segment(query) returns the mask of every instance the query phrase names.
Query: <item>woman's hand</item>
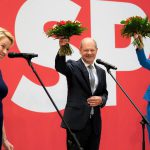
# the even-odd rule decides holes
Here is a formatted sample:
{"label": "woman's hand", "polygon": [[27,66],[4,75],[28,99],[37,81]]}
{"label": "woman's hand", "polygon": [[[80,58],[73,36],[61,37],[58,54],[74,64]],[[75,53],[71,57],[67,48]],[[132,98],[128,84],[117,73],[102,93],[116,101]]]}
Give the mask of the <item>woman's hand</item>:
{"label": "woman's hand", "polygon": [[142,35],[135,33],[134,34],[134,40],[138,43],[136,45],[138,49],[143,49],[144,45],[143,43],[143,39]]}
{"label": "woman's hand", "polygon": [[14,150],[14,146],[6,139],[3,139],[3,146],[5,150]]}

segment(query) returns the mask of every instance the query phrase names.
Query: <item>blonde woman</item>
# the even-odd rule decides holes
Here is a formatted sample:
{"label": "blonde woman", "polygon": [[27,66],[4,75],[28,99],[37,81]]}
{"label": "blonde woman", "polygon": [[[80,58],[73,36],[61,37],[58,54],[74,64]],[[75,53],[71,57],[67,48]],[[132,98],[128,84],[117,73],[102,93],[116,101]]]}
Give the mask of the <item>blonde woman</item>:
{"label": "blonde woman", "polygon": [[[12,150],[14,149],[13,146],[8,140],[6,135],[4,126],[3,121],[3,106],[2,101],[5,96],[6,98],[7,92],[8,94],[8,90],[7,86],[4,81],[2,76],[1,69],[0,72],[0,150],[3,144],[4,149],[7,150]],[[13,44],[14,40],[14,38],[11,33],[6,30],[5,29],[0,27],[0,60],[2,60],[6,55],[9,49]]]}

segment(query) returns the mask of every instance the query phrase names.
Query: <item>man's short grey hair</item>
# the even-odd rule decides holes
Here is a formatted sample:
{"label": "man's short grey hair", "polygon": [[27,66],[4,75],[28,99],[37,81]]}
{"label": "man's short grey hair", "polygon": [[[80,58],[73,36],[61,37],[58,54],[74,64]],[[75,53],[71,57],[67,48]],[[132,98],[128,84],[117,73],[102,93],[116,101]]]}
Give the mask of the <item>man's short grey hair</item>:
{"label": "man's short grey hair", "polygon": [[80,49],[81,49],[83,44],[85,40],[89,39],[92,40],[95,44],[95,48],[98,49],[96,41],[92,38],[88,37],[87,37],[83,39],[82,40],[80,44]]}

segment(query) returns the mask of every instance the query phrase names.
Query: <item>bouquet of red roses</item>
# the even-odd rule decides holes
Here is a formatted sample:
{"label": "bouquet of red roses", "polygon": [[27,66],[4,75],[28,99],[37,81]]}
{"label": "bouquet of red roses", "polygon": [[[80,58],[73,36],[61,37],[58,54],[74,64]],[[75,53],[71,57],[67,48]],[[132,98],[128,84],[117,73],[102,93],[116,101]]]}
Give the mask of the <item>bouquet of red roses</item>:
{"label": "bouquet of red roses", "polygon": [[[73,21],[73,22],[69,20],[67,21],[61,21],[56,23],[53,27],[53,28],[48,29],[48,32],[47,30],[46,34],[48,37],[52,37],[56,39],[63,38],[70,39],[71,36],[76,35],[81,35],[81,33],[87,28],[82,27],[82,24],[78,21]],[[69,44],[65,44],[67,45],[61,46],[61,48],[59,50],[59,54],[63,56],[66,55],[70,55],[72,54],[72,50]]]}
{"label": "bouquet of red roses", "polygon": [[[125,20],[122,20],[120,23],[124,25],[122,29],[121,30],[121,35],[124,37],[128,37],[126,38],[133,37],[134,37],[135,34],[140,35],[143,37],[149,37],[150,39],[150,20],[149,22],[148,17],[143,18],[139,16],[132,16],[134,17],[130,17]],[[144,44],[140,42],[142,41],[137,38],[135,38],[133,42],[134,47],[136,45],[140,46],[140,44]]]}

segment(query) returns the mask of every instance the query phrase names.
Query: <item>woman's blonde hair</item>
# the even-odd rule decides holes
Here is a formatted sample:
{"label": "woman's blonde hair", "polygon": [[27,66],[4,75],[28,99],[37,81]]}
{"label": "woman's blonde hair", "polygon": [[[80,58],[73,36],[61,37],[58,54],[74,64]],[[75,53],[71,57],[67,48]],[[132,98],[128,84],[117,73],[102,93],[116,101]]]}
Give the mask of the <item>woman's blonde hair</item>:
{"label": "woman's blonde hair", "polygon": [[6,37],[10,40],[12,45],[13,45],[14,41],[14,37],[10,32],[5,29],[1,27],[0,28],[0,40],[4,37]]}

